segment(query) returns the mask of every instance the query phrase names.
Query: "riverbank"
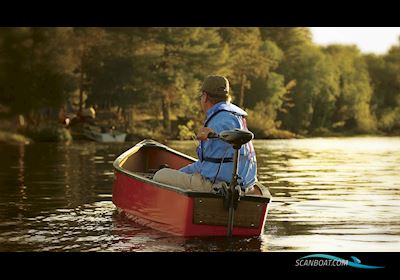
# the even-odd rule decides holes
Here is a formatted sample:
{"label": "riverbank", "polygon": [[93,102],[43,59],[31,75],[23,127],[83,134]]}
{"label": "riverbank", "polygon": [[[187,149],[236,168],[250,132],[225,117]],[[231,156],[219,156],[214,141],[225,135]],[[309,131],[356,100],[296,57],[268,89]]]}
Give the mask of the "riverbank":
{"label": "riverbank", "polygon": [[32,139],[29,138],[21,134],[8,132],[2,131],[0,131],[0,143],[11,144],[29,144],[33,142]]}
{"label": "riverbank", "polygon": [[325,132],[320,132],[307,134],[304,138],[310,138],[321,137],[325,138],[332,137],[374,137],[378,136],[383,137],[393,137],[400,136],[400,131],[395,131],[391,133],[381,132],[383,131],[377,131],[373,133],[369,133],[352,131],[335,132],[329,131],[323,131]]}
{"label": "riverbank", "polygon": [[[51,133],[47,131],[34,133],[29,133],[28,136],[18,133],[4,131],[0,130],[0,143],[7,144],[29,144],[33,142],[49,142],[72,141],[70,137],[64,136],[70,134],[64,130],[66,129],[61,129]],[[390,137],[400,136],[400,133],[394,133],[390,134],[384,133],[378,133],[372,134],[348,132],[346,133],[317,133],[306,135],[302,135],[284,132],[280,133],[280,132],[261,137],[255,136],[255,139],[261,140],[282,139],[293,139],[316,138],[325,138],[348,137],[369,137],[373,136]],[[147,131],[143,133],[143,130],[138,130],[139,133],[129,134],[126,140],[128,142],[135,142],[148,138],[158,141],[164,141],[165,137],[157,133],[153,135]],[[168,139],[177,141],[181,139],[178,138],[174,139]]]}
{"label": "riverbank", "polygon": [[[60,142],[73,141],[70,131],[66,128],[59,124],[51,123],[34,128],[20,130],[12,129],[12,127],[4,127],[0,128],[0,143],[13,144],[28,144],[34,142]],[[329,131],[317,132],[304,135],[300,134],[296,134],[292,132],[284,130],[272,130],[262,134],[255,132],[255,139],[261,140],[280,139],[326,138],[335,137],[353,137],[362,136],[360,137],[377,136],[387,137],[396,136],[400,136],[400,130],[393,133],[376,132],[372,134],[364,133],[358,133],[355,131],[333,132]],[[162,142],[166,140],[186,140],[181,138],[176,134],[167,136],[162,127],[158,126],[152,128],[147,123],[147,125],[135,127],[135,132],[127,131],[126,142],[136,142],[145,139],[153,139]]]}
{"label": "riverbank", "polygon": [[11,121],[5,121],[1,123],[0,132],[0,143],[15,144],[29,144],[33,142],[67,142],[73,140],[69,130],[64,127],[63,125],[53,121],[45,122],[35,126],[29,126],[25,125],[23,126],[17,125]]}

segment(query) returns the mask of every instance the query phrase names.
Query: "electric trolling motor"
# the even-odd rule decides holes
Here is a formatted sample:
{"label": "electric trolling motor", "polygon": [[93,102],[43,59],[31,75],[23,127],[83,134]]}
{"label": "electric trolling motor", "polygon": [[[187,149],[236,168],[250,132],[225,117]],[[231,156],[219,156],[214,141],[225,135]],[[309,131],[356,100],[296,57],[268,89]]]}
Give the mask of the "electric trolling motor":
{"label": "electric trolling motor", "polygon": [[254,138],[254,134],[247,130],[238,129],[229,130],[223,131],[219,134],[212,132],[208,134],[208,138],[213,139],[220,139],[232,145],[234,150],[234,159],[233,164],[232,179],[228,189],[224,189],[225,196],[224,199],[224,208],[229,209],[228,224],[228,230],[227,234],[229,238],[232,236],[233,225],[234,215],[234,211],[237,207],[239,201],[242,194],[241,192],[241,188],[238,182],[239,174],[238,176],[239,151],[242,145],[246,144]]}

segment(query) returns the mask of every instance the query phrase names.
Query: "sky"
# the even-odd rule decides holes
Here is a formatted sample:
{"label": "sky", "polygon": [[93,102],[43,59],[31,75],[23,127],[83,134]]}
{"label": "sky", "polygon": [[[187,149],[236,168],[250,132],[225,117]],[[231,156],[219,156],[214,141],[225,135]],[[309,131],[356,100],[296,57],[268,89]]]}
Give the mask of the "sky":
{"label": "sky", "polygon": [[323,45],[335,44],[336,43],[348,45],[355,44],[364,53],[384,54],[394,45],[399,45],[400,27],[310,27],[313,34],[313,40],[316,44]]}

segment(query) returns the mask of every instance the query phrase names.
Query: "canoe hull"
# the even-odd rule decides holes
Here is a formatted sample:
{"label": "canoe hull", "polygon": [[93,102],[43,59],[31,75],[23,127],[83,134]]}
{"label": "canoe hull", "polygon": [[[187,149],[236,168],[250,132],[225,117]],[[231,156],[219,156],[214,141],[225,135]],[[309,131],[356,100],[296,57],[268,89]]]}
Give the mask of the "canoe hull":
{"label": "canoe hull", "polygon": [[[132,220],[140,224],[165,232],[175,235],[184,236],[227,236],[227,227],[219,225],[208,225],[194,224],[194,209],[195,199],[201,199],[201,196],[195,197],[186,196],[174,191],[155,187],[150,184],[134,180],[130,177],[120,173],[116,173],[116,178],[113,187],[113,203]],[[249,228],[243,227],[234,227],[233,232],[233,236],[257,236],[261,234],[263,230],[268,204],[263,204],[261,210],[262,212],[258,227]]]}
{"label": "canoe hull", "polygon": [[[180,236],[226,236],[228,211],[223,208],[223,198],[217,194],[186,191],[159,183],[135,173],[124,170],[121,166],[124,156],[114,163],[115,171],[115,178],[113,186],[113,202],[120,211],[124,212],[126,216],[138,223],[161,231]],[[240,202],[236,212],[233,232],[233,236],[259,236],[263,231],[270,197],[249,197]],[[150,148],[149,153],[154,161],[154,151]],[[158,158],[167,158],[163,152]],[[178,155],[171,155],[170,159]],[[188,156],[186,160],[192,160]]]}

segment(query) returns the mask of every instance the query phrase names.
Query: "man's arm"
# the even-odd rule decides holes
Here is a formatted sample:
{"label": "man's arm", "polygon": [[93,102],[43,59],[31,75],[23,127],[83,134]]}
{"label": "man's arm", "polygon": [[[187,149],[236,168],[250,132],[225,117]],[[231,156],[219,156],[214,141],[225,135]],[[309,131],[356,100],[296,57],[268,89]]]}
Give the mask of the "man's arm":
{"label": "man's arm", "polygon": [[179,170],[181,171],[189,174],[200,173],[200,164],[201,164],[199,160],[197,160],[197,161],[182,168]]}

